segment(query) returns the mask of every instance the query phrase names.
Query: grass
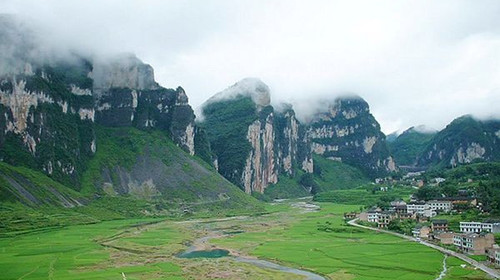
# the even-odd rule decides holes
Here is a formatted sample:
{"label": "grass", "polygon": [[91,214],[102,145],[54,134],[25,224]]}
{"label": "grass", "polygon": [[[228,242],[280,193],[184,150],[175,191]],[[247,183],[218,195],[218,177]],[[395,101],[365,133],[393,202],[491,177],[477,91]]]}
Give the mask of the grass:
{"label": "grass", "polygon": [[315,169],[320,170],[320,174],[315,173],[315,182],[318,184],[320,192],[342,189],[353,189],[369,183],[370,181],[363,173],[360,169],[347,164],[327,159],[321,156],[314,155],[314,161]]}
{"label": "grass", "polygon": [[366,185],[364,186],[349,190],[337,190],[315,194],[314,200],[320,202],[332,202],[342,204],[360,204],[364,206],[378,204],[382,201],[387,203],[395,199],[408,199],[409,197],[415,190],[411,187],[399,186],[389,186],[387,191],[380,191],[378,190],[381,186],[386,187],[386,185]]}
{"label": "grass", "polygon": [[[487,279],[482,271],[477,270],[472,267],[461,260],[456,258],[447,258],[446,264],[448,269],[446,277],[444,277],[445,280],[460,279]],[[465,265],[465,268],[462,268],[461,265]]]}
{"label": "grass", "polygon": [[[240,234],[230,239],[217,240],[217,243],[226,247],[232,247],[245,248],[251,244],[259,244],[248,251],[251,254],[263,258],[283,262],[292,266],[306,268],[334,279],[342,278],[349,279],[433,279],[440,273],[442,255],[438,252],[415,243],[409,242],[387,234],[380,234],[358,229],[345,225],[342,218],[342,212],[356,210],[360,206],[335,205],[329,204],[322,204],[322,211],[304,215],[285,229],[277,228],[263,232],[248,233]],[[335,231],[331,232],[318,231],[317,226],[328,221],[332,223]]]}
{"label": "grass", "polygon": [[[203,220],[130,219],[110,221],[93,224],[47,229],[42,231],[0,238],[0,270],[4,279],[122,279],[122,272],[130,279],[303,279],[288,273],[259,268],[249,264],[240,263],[231,258],[209,259],[181,259],[174,256],[186,249],[189,243],[200,237],[219,232],[238,232],[238,234],[222,235],[205,243],[206,248],[218,248],[227,249],[234,253],[253,256],[289,266],[303,269],[327,276],[331,279],[435,279],[442,269],[443,255],[433,249],[389,235],[356,228],[344,224],[342,217],[343,212],[359,209],[359,205],[341,205],[321,202],[321,210],[317,212],[306,212],[297,203],[305,200],[292,200],[281,203],[265,203],[268,214],[223,219],[210,218]],[[464,268],[460,266],[464,262],[448,257],[447,264],[450,271],[446,279],[484,279],[484,274],[468,266]],[[327,232],[318,230],[327,221],[334,230]]]}
{"label": "grass", "polygon": [[164,262],[135,264],[129,263],[120,263],[118,259],[112,257],[113,253],[97,243],[95,240],[114,233],[132,225],[149,220],[131,220],[112,221],[91,225],[72,226],[62,229],[50,230],[39,233],[0,239],[0,269],[2,273],[2,279],[107,279],[121,279],[123,272],[128,279],[181,279],[181,269],[172,263]]}

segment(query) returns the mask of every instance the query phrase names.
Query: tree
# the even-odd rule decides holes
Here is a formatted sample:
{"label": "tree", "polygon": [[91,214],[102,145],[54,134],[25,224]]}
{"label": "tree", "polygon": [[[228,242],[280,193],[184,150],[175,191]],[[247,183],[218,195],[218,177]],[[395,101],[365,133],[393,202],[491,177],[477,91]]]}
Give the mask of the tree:
{"label": "tree", "polygon": [[316,182],[314,181],[313,174],[309,173],[306,173],[301,176],[299,180],[299,184],[306,188],[308,188],[312,191],[310,191],[313,195],[317,193],[319,190],[319,188]]}
{"label": "tree", "polygon": [[430,200],[437,197],[441,196],[441,192],[439,188],[437,187],[429,186],[425,186],[421,188],[415,193],[415,194],[418,199],[421,200]]}

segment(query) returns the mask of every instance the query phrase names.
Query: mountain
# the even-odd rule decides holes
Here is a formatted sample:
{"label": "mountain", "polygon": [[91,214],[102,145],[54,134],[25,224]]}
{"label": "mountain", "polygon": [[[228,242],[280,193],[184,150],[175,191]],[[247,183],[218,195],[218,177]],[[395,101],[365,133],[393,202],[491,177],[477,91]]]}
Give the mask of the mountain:
{"label": "mountain", "polygon": [[477,161],[500,161],[500,121],[496,120],[482,121],[476,119],[469,115],[465,115],[454,120],[442,130],[433,137],[421,154],[418,159],[418,164],[422,166],[428,166],[437,168],[446,167],[453,167],[462,164],[471,163]]}
{"label": "mountain", "polygon": [[367,102],[360,97],[356,96],[338,98],[331,102],[326,102],[327,107],[315,114],[309,124],[307,134],[311,142],[313,152],[331,160],[340,161],[359,168],[371,177],[383,175],[396,170],[396,165],[393,159],[390,155],[384,135],[381,131],[378,123],[370,112]]}
{"label": "mountain", "polygon": [[437,132],[436,130],[429,129],[424,126],[418,126],[416,127],[411,127],[402,133],[398,136],[392,141],[387,141],[391,154],[394,158],[396,162],[400,165],[408,166],[415,165],[418,157],[426,147],[427,145]]}
{"label": "mountain", "polygon": [[392,133],[387,135],[386,137],[386,141],[387,143],[391,143],[395,141],[400,134],[398,131],[396,131]]}
{"label": "mountain", "polygon": [[293,110],[290,105],[283,105],[281,110],[277,110],[270,105],[270,91],[268,86],[258,79],[248,78],[242,80],[225,90],[215,95],[204,103],[201,108],[202,118],[200,124],[206,132],[219,172],[230,181],[238,185],[248,193],[256,192],[262,194],[268,185],[277,183],[280,174],[286,174],[292,177],[298,169],[311,173],[313,169],[313,163],[304,128],[297,119]]}
{"label": "mountain", "polygon": [[[206,205],[205,209],[224,206],[245,209],[260,207],[256,200],[246,195],[235,186],[218,174],[214,168],[200,159],[212,154],[205,133],[196,125],[194,113],[183,88],[170,89],[162,87],[155,81],[153,68],[133,55],[115,55],[103,58],[68,52],[63,55],[44,49],[46,56],[31,55],[40,53],[38,38],[9,17],[0,17],[0,49],[6,51],[1,55],[0,88],[0,159],[4,167],[0,172],[2,197],[9,201],[13,199],[28,206],[36,206],[45,201],[62,201],[50,205],[73,206],[92,202],[96,197],[127,197],[156,203],[158,212],[173,204],[192,208],[196,205]],[[28,175],[32,172],[39,172],[35,177],[49,183],[45,185],[32,182]],[[18,167],[24,167],[30,170],[20,174]]]}

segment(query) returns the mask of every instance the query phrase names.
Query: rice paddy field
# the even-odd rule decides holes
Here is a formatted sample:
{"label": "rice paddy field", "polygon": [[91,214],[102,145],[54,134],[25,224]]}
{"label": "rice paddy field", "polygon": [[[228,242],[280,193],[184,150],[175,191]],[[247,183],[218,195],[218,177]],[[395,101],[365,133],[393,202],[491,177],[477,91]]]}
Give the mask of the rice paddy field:
{"label": "rice paddy field", "polygon": [[[260,267],[247,263],[240,262],[233,256],[241,256],[266,260],[289,267],[309,271],[330,279],[436,279],[443,268],[443,254],[419,244],[381,233],[377,233],[348,226],[342,221],[343,212],[358,209],[359,206],[339,205],[328,203],[319,203],[320,211],[312,211],[304,201],[285,201],[268,205],[268,214],[263,215],[177,221],[156,219],[120,220],[54,229],[48,229],[0,238],[0,279],[221,279],[305,279],[305,276]],[[446,262],[448,271],[444,279],[488,279],[485,274],[467,265],[462,269],[462,261],[448,256]],[[176,257],[191,246],[201,250],[224,249],[230,251],[230,256],[218,258],[182,258]]]}

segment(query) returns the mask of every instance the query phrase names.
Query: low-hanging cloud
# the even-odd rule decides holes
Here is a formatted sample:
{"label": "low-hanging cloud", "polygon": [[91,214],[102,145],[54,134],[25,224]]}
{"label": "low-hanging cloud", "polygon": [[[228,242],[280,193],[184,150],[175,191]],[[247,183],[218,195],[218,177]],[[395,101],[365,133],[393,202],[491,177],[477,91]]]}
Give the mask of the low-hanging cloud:
{"label": "low-hanging cloud", "polygon": [[181,85],[186,89],[193,107],[197,107],[213,95],[245,77],[258,77],[270,87],[273,103],[292,102],[300,115],[313,110],[307,104],[312,100],[323,98],[331,99],[340,94],[351,91],[367,99],[373,113],[386,133],[421,124],[440,129],[456,117],[470,113],[482,118],[500,117],[500,2],[496,1],[272,1],[163,1],[157,0],[135,1],[42,1],[0,1],[0,11],[22,15],[43,25],[50,33],[47,39],[58,44],[95,53],[132,52],[155,68],[156,78],[162,86],[173,87]]}

